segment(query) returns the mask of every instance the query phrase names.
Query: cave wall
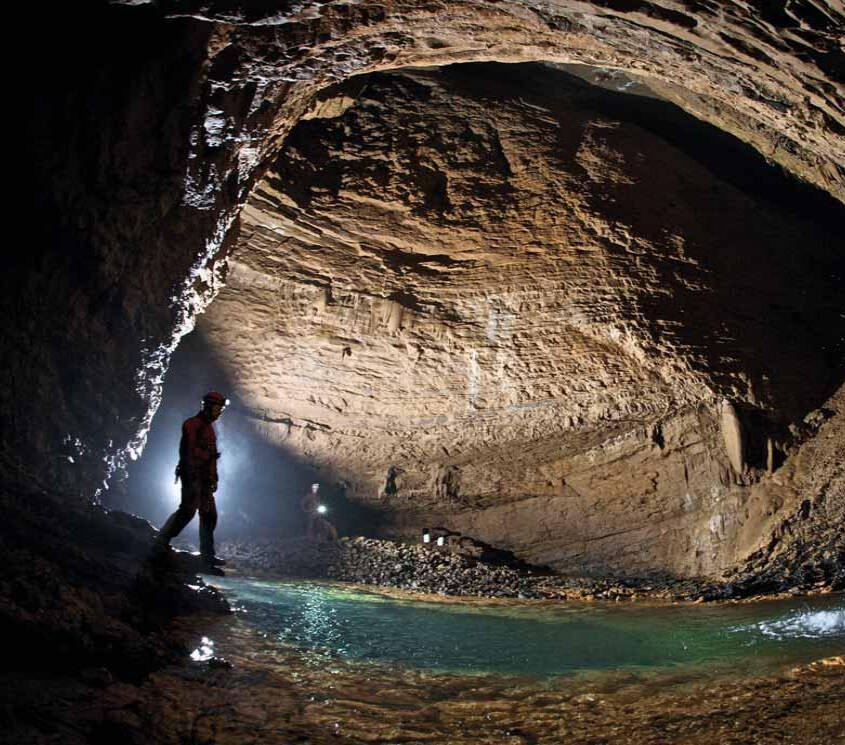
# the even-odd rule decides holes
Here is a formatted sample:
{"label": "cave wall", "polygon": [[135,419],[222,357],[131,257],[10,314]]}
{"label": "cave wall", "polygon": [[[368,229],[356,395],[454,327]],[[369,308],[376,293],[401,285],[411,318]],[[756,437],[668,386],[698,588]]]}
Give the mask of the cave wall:
{"label": "cave wall", "polygon": [[[833,3],[794,2],[780,10],[767,6],[648,3],[371,3],[317,5],[307,10],[285,10],[269,3],[99,3],[57,10],[44,34],[43,53],[29,61],[14,81],[22,96],[25,167],[25,212],[37,228],[31,241],[14,249],[15,261],[4,279],[4,408],[4,473],[27,480],[44,473],[78,493],[90,494],[115,461],[138,452],[160,396],[161,379],[174,344],[214,293],[215,276],[207,271],[253,182],[255,171],[279,146],[318,88],[354,74],[385,68],[459,61],[548,59],[636,71],[684,107],[734,133],[798,175],[842,198],[842,53],[837,44],[843,18]],[[35,8],[15,18],[19,28],[41,27]]]}
{"label": "cave wall", "polygon": [[[228,282],[199,325],[232,377],[242,409],[265,429],[265,436],[333,472],[356,499],[384,512],[381,531],[408,539],[424,525],[441,524],[514,551],[535,562],[580,571],[710,573],[735,561],[738,533],[760,531],[773,520],[767,506],[743,519],[750,483],[782,461],[794,441],[788,426],[822,404],[841,383],[843,262],[836,227],[844,212],[837,203],[802,202],[803,190],[738,142],[726,148],[721,134],[644,91],[637,97],[597,88],[549,66],[462,66],[436,71],[417,71],[359,78],[325,95],[295,130],[244,208]],[[746,177],[757,169],[768,188],[755,189]]]}
{"label": "cave wall", "polygon": [[[240,205],[319,90],[351,76],[376,70],[467,61],[538,59],[599,65],[609,79],[624,69],[664,97],[743,140],[770,161],[843,200],[842,13],[835,3],[795,2],[776,8],[768,4],[475,2],[316,4],[306,9],[280,9],[273,3],[92,3],[55,10],[46,25],[35,7],[15,16],[16,29],[43,29],[39,52],[24,64],[13,82],[23,116],[23,215],[31,229],[27,241],[15,244],[2,287],[2,469],[4,479],[32,481],[78,496],[91,497],[115,466],[138,453],[160,397],[161,383],[172,350],[219,288]],[[399,308],[389,303],[382,312],[388,316]]]}
{"label": "cave wall", "polygon": [[[211,233],[214,217],[184,208],[185,175],[190,149],[189,133],[199,115],[203,67],[211,30],[183,20],[163,25],[158,14],[87,4],[85,8],[57,10],[52,25],[44,30],[43,55],[32,58],[22,71],[23,152],[21,221],[31,226],[26,239],[8,244],[2,294],[3,383],[0,393],[4,414],[0,425],[4,477],[57,489],[69,495],[91,498],[107,473],[109,460],[138,438],[155,390],[150,381],[167,363],[161,348],[185,319],[186,282],[201,245],[192,234]],[[30,17],[26,29],[42,27]],[[157,38],[154,53],[147,40]]]}

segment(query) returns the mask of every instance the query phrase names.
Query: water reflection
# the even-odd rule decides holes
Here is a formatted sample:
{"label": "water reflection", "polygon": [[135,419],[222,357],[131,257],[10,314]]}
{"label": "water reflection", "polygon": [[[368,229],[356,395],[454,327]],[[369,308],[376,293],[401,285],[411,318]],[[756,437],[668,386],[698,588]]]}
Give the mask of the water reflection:
{"label": "water reflection", "polygon": [[199,647],[195,649],[191,652],[190,657],[193,661],[200,662],[211,660],[214,656],[214,641],[207,637],[203,636]]}

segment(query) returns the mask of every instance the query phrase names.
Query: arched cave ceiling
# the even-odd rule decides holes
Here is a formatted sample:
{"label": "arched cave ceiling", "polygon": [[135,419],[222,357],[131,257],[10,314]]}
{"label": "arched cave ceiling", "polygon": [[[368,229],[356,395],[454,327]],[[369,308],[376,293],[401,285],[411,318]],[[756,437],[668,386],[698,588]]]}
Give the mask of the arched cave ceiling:
{"label": "arched cave ceiling", "polygon": [[[17,258],[23,269],[4,278],[4,321],[9,358],[2,435],[21,474],[47,470],[83,492],[140,445],[156,407],[169,354],[221,286],[226,251],[233,252],[228,284],[202,324],[236,374],[245,413],[277,439],[289,420],[305,452],[352,476],[358,497],[434,494],[482,510],[527,494],[557,499],[603,488],[569,483],[576,467],[550,457],[553,448],[598,467],[591,446],[618,434],[618,448],[646,461],[693,448],[694,459],[664,457],[674,474],[665,484],[718,482],[726,491],[706,498],[741,502],[721,433],[734,414],[716,410],[726,396],[754,432],[754,463],[767,439],[788,440],[786,425],[823,402],[841,380],[841,324],[834,313],[841,274],[841,233],[830,227],[845,198],[842,9],[837,2],[379,2],[291,4],[129,0],[63,12],[78,34],[58,22],[30,115],[30,170],[43,239]],[[747,145],[739,161],[755,173],[761,157],[806,186],[789,206],[757,194],[730,163],[705,163],[691,133],[680,140],[566,82],[560,69],[534,67],[500,76],[501,92],[475,72],[408,72],[456,62],[591,64],[612,84],[616,72]],[[661,552],[687,551],[685,571],[706,570],[728,556],[694,547],[696,530],[715,532],[701,492],[685,510],[696,515],[696,529],[680,521]],[[479,468],[506,455],[495,490],[461,461],[464,442]],[[646,464],[636,472],[646,496],[663,471]],[[628,488],[619,487],[615,525],[630,521]],[[534,557],[560,559],[563,537],[550,547],[534,546]],[[370,452],[356,433],[385,433]],[[107,36],[92,31],[95,19],[113,24]],[[527,486],[542,463],[557,463]]]}
{"label": "arched cave ceiling", "polygon": [[769,158],[843,200],[845,111],[843,100],[842,7],[833,2],[742,3],[609,1],[605,2],[511,2],[455,2],[319,3],[291,7],[270,3],[160,3],[161,9],[175,19],[187,17],[215,24],[209,51],[212,57],[209,78],[222,115],[217,124],[239,127],[237,106],[249,107],[248,119],[260,105],[285,103],[273,127],[281,135],[300,112],[291,90],[311,91],[333,81],[376,70],[477,61],[518,62],[532,60],[588,64],[643,76],[653,90],[699,117],[749,142]]}

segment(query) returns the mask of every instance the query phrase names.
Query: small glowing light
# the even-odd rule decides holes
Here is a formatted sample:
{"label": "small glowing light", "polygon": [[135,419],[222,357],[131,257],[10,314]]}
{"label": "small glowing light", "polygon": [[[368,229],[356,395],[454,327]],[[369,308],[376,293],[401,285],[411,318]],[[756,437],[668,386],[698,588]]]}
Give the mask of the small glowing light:
{"label": "small glowing light", "polygon": [[325,514],[327,511],[327,507],[324,505],[319,505],[317,508],[317,512],[320,514]]}
{"label": "small glowing light", "polygon": [[437,545],[440,546],[444,546],[445,544],[445,537],[443,536],[438,536],[437,539]]}
{"label": "small glowing light", "polygon": [[431,535],[428,531],[424,531],[422,535],[422,539],[423,543],[430,543],[431,539]]}

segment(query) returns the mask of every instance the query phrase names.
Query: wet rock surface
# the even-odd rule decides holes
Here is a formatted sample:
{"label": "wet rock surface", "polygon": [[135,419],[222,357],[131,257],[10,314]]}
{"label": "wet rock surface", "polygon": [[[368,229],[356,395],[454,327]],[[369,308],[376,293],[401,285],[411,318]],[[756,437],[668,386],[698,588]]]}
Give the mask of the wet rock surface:
{"label": "wet rock surface", "polygon": [[464,677],[398,671],[375,665],[356,666],[325,658],[309,660],[300,653],[281,648],[234,625],[204,624],[204,630],[230,651],[231,668],[200,662],[167,667],[139,685],[120,683],[103,686],[64,679],[39,680],[8,691],[3,724],[17,743],[157,742],[165,745],[191,743],[326,743],[406,745],[415,741],[451,745],[589,744],[626,745],[783,745],[832,745],[842,741],[845,704],[840,690],[845,680],[845,659],[833,658],[772,676],[705,683],[678,680],[657,682],[626,673],[602,681],[564,681],[538,683],[520,679],[483,676]]}
{"label": "wet rock surface", "polygon": [[81,674],[91,682],[105,683],[112,679],[137,680],[184,653],[184,640],[168,632],[168,625],[176,616],[199,613],[228,613],[228,604],[195,575],[201,569],[195,558],[174,552],[160,555],[151,551],[155,530],[142,519],[123,513],[109,513],[98,506],[66,503],[39,493],[12,493],[5,489],[0,496],[4,519],[0,528],[0,553],[3,557],[3,571],[0,577],[0,641],[5,668],[25,675],[59,673]]}
{"label": "wet rock surface", "polygon": [[[106,512],[96,506],[74,509],[38,494],[4,494],[0,504],[11,521],[0,528],[0,545],[8,571],[0,578],[0,625],[5,669],[1,676],[0,719],[4,741],[17,743],[186,743],[290,742],[403,743],[422,740],[434,743],[627,743],[780,743],[787,727],[794,743],[834,743],[841,732],[843,661],[833,659],[773,677],[699,685],[675,680],[670,688],[625,674],[605,681],[538,685],[522,679],[433,675],[370,665],[361,667],[281,647],[239,625],[218,595],[196,578],[197,558],[174,551],[149,559],[153,529],[139,518]],[[346,539],[335,545],[293,540],[280,544],[229,544],[224,546],[236,569],[352,581],[428,593],[581,599],[647,596],[661,592],[662,584],[575,580],[531,573],[525,566],[487,563],[465,556],[450,556],[430,548],[369,539]]]}

